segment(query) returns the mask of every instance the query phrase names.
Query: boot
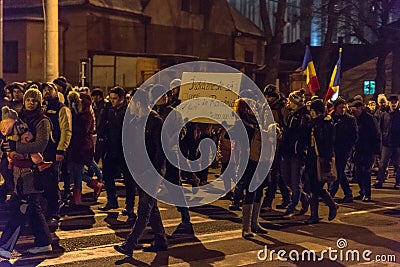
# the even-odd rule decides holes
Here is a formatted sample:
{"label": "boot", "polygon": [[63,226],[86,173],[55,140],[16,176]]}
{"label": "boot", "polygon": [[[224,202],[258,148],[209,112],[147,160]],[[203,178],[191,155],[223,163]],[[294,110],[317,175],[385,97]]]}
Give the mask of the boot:
{"label": "boot", "polygon": [[259,203],[253,203],[253,207],[252,214],[251,219],[252,217],[251,224],[251,230],[253,233],[266,234],[269,232],[259,224],[259,217],[261,206],[261,204]]}
{"label": "boot", "polygon": [[310,204],[311,215],[309,219],[305,222],[308,224],[314,224],[319,222],[319,217],[318,213],[319,203],[318,197],[314,194],[312,194],[309,202]]}
{"label": "boot", "polygon": [[252,204],[245,204],[243,205],[242,214],[242,224],[243,222],[242,236],[247,239],[247,238],[251,238],[255,236],[254,235],[251,231],[251,222],[253,206]]}
{"label": "boot", "polygon": [[241,209],[240,204],[241,198],[236,195],[238,194],[234,194],[233,198],[232,205],[229,206],[229,210],[236,211],[240,211]]}
{"label": "boot", "polygon": [[309,195],[303,192],[301,196],[302,207],[300,211],[299,210],[299,215],[304,215],[308,211],[310,203],[310,199]]}
{"label": "boot", "polygon": [[261,206],[261,211],[264,212],[271,212],[272,210],[272,204],[268,202],[270,202],[271,201],[267,198],[269,197],[265,197]]}
{"label": "boot", "polygon": [[89,187],[94,190],[94,198],[97,202],[97,200],[101,192],[104,187],[104,184],[94,179],[93,179],[87,184],[88,186]]}
{"label": "boot", "polygon": [[331,221],[335,218],[337,214],[337,210],[339,206],[336,204],[330,194],[325,190],[324,191],[324,192],[321,197],[322,197],[323,202],[329,207],[329,213],[328,220]]}
{"label": "boot", "polygon": [[37,164],[37,165],[39,172],[41,172],[49,168],[53,165],[53,162],[47,162],[43,161]]}
{"label": "boot", "polygon": [[73,194],[72,199],[70,203],[70,204],[75,205],[81,205],[82,203],[81,193],[82,193],[81,189],[75,189],[74,187],[73,192]]}

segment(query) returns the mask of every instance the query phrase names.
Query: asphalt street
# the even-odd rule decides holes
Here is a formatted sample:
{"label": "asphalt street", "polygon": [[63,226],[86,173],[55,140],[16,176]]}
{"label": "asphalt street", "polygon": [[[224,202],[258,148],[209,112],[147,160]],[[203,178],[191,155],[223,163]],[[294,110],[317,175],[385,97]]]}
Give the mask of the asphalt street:
{"label": "asphalt street", "polygon": [[[321,203],[320,215],[323,219],[321,223],[313,225],[305,225],[304,221],[308,218],[309,212],[304,216],[297,216],[293,219],[282,219],[283,209],[262,214],[261,224],[270,230],[267,235],[259,235],[249,241],[241,238],[241,211],[229,211],[230,200],[220,200],[205,206],[190,209],[195,235],[179,234],[173,233],[180,222],[180,215],[174,207],[159,203],[161,214],[169,240],[169,251],[154,253],[136,250],[132,259],[114,251],[113,246],[123,241],[132,227],[125,222],[126,218],[120,214],[124,204],[124,197],[119,198],[120,209],[106,212],[97,209],[106,203],[105,191],[96,202],[92,202],[92,195],[87,187],[84,191],[84,205],[75,207],[64,208],[62,212],[63,216],[57,225],[51,225],[54,252],[48,254],[29,256],[22,252],[33,245],[33,239],[28,226],[24,230],[10,261],[1,261],[0,266],[148,266],[351,266],[367,265],[372,266],[400,266],[400,191],[393,189],[394,180],[392,176],[385,185],[384,189],[373,189],[373,202],[365,203],[358,201],[348,204],[340,204],[338,217],[331,222],[327,221],[328,208]],[[5,207],[0,207],[0,231],[3,230],[8,217]],[[149,228],[142,239],[144,246],[148,246],[153,239]],[[308,257],[307,251],[315,251],[316,258]],[[359,190],[357,184],[351,184],[354,194]],[[274,207],[281,202],[279,193],[274,202]],[[123,195],[123,186],[118,182],[119,194]]]}

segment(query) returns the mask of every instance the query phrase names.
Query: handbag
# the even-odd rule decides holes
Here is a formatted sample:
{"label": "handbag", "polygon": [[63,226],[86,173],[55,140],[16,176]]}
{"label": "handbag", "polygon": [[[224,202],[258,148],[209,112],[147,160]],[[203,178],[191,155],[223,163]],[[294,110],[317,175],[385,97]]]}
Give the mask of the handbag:
{"label": "handbag", "polygon": [[317,177],[319,182],[324,182],[331,183],[337,180],[337,175],[335,157],[328,158],[324,158],[317,156]]}
{"label": "handbag", "polygon": [[337,174],[335,157],[334,156],[329,158],[321,157],[319,155],[317,144],[314,134],[314,131],[312,131],[312,143],[314,147],[317,158],[317,178],[319,182],[327,183],[331,183],[337,180]]}

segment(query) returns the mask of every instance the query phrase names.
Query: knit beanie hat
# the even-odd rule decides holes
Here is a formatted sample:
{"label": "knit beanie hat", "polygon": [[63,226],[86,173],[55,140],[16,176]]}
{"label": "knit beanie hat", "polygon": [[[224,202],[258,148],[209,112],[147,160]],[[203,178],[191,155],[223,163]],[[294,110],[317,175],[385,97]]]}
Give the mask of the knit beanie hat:
{"label": "knit beanie hat", "polygon": [[45,89],[46,85],[48,87],[54,88],[53,89],[58,92],[56,85],[52,82],[45,82],[47,83],[43,83],[42,86],[42,91],[44,87]]}
{"label": "knit beanie hat", "polygon": [[315,111],[320,114],[323,114],[325,111],[325,106],[322,100],[318,99],[311,101],[310,109]]}
{"label": "knit beanie hat", "polygon": [[279,97],[279,92],[276,87],[276,86],[272,84],[268,84],[267,87],[266,85],[263,92],[265,96],[275,97]]}
{"label": "knit beanie hat", "polygon": [[7,106],[3,106],[1,110],[2,112],[2,120],[8,119],[12,119],[17,120],[18,118],[18,114],[15,110],[11,109]]}
{"label": "knit beanie hat", "polygon": [[25,102],[27,98],[33,98],[38,101],[39,105],[40,106],[41,106],[43,101],[42,94],[39,90],[34,88],[29,88],[25,93],[23,97],[23,101]]}
{"label": "knit beanie hat", "polygon": [[67,82],[65,77],[59,77],[53,81],[53,83],[58,85],[64,89],[65,90],[67,86]]}
{"label": "knit beanie hat", "polygon": [[304,104],[304,99],[303,97],[305,92],[304,89],[302,89],[294,91],[289,94],[289,100],[295,104],[299,106],[305,105]]}
{"label": "knit beanie hat", "polygon": [[171,89],[181,86],[181,79],[177,78],[173,80],[172,80],[170,84],[170,89]]}

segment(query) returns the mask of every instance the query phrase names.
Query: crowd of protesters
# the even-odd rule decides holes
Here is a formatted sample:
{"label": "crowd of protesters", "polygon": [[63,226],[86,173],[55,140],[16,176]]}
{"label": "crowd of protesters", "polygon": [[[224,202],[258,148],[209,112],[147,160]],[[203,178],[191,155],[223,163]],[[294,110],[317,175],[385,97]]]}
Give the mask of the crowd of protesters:
{"label": "crowd of protesters", "polygon": [[[0,240],[0,257],[10,258],[23,226],[28,221],[35,237],[34,246],[27,251],[32,254],[51,252],[52,248],[48,224],[60,220],[60,209],[66,205],[82,205],[82,180],[93,190],[94,201],[98,198],[102,190],[106,191],[107,203],[98,209],[107,211],[119,208],[115,179],[122,176],[125,187],[125,206],[122,213],[134,227],[124,244],[113,247],[119,252],[131,256],[149,222],[155,235],[155,241],[150,251],[167,250],[167,240],[156,200],[137,185],[126,163],[122,141],[122,131],[125,115],[130,119],[130,127],[139,132],[146,128],[145,140],[151,162],[159,173],[172,184],[179,185],[185,182],[195,187],[208,184],[208,167],[196,172],[182,171],[165,158],[177,158],[179,148],[187,159],[194,160],[201,158],[198,147],[203,138],[213,138],[219,149],[213,166],[222,163],[221,173],[236,175],[240,170],[226,170],[233,150],[236,155],[235,160],[247,162],[234,192],[230,192],[224,197],[233,201],[230,210],[242,210],[243,238],[250,238],[257,234],[268,234],[267,230],[260,225],[258,220],[261,212],[270,212],[278,187],[283,201],[275,208],[285,210],[283,217],[290,218],[298,214],[303,215],[310,211],[307,224],[319,223],[319,201],[323,201],[329,208],[328,221],[334,220],[340,203],[351,203],[355,200],[371,202],[371,172],[376,168],[378,181],[372,186],[382,188],[388,176],[387,166],[392,162],[396,175],[395,189],[400,189],[400,121],[399,100],[397,96],[379,95],[378,100],[371,99],[366,106],[361,96],[346,100],[340,97],[332,103],[313,97],[307,100],[304,90],[297,90],[284,97],[273,84],[267,86],[262,90],[274,118],[267,118],[266,106],[262,107],[251,96],[239,98],[235,104],[235,111],[245,126],[250,148],[229,136],[223,127],[187,122],[174,110],[180,104],[179,95],[180,79],[173,79],[168,89],[161,85],[148,85],[146,90],[127,93],[122,87],[116,86],[109,91],[107,97],[99,87],[93,90],[87,87],[72,88],[65,77],[60,77],[51,82],[15,82],[7,85],[3,80],[0,89],[0,106],[9,108],[3,109],[2,122],[15,113],[12,118],[26,124],[33,138],[24,142],[12,136],[1,136],[3,153],[1,158],[0,171],[5,181],[0,188],[0,203],[8,203],[10,217]],[[265,173],[264,182],[256,191],[248,190],[257,166],[264,160],[260,152],[260,135],[272,132],[276,134],[276,151],[269,173]],[[177,125],[186,124],[182,132],[168,132],[168,151],[163,151],[161,144],[161,129],[165,118],[171,114],[175,116],[173,120]],[[193,235],[189,207],[177,207],[182,217],[177,230]],[[349,184],[348,173],[352,173],[359,186],[359,194],[354,195]],[[30,158],[35,153],[41,154],[46,167],[42,168]],[[334,199],[340,187],[344,190],[344,198]],[[272,126],[257,122],[257,117],[265,121],[273,120]],[[138,199],[137,214],[134,209],[136,195]],[[155,103],[153,110],[149,110],[149,102]],[[144,120],[146,112],[150,114],[148,121]],[[59,187],[59,181],[63,181],[63,191]],[[230,130],[235,131],[238,126],[234,124]],[[144,169],[138,176],[147,174]],[[179,145],[172,142],[180,139]],[[17,135],[24,134],[17,129]],[[101,160],[102,171],[98,165]],[[302,206],[297,210],[300,201]]]}

